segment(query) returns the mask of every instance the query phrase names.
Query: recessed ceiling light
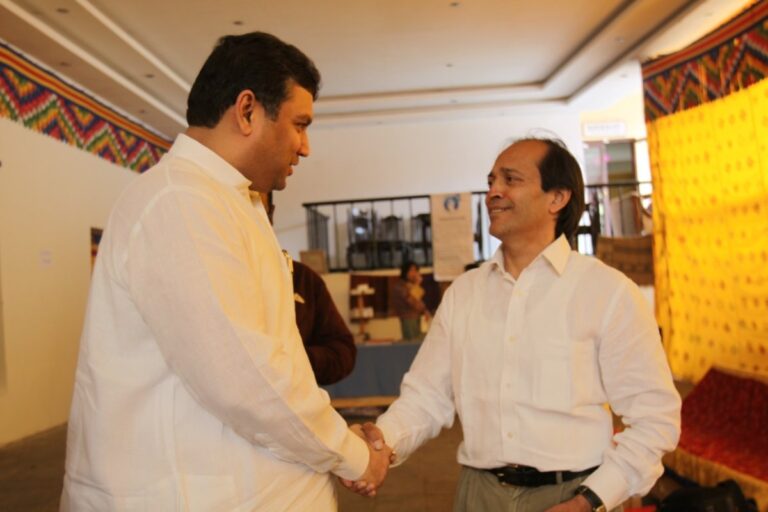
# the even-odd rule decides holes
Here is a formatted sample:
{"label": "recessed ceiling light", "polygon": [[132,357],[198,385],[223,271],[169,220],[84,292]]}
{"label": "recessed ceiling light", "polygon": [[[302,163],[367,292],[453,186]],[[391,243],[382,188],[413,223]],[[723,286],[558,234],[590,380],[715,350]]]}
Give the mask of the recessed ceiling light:
{"label": "recessed ceiling light", "polygon": [[146,78],[151,79],[155,77],[155,75],[151,73],[147,73],[143,76]]}
{"label": "recessed ceiling light", "polygon": [[233,21],[233,24],[237,26],[241,26],[244,25],[244,21],[240,20],[237,20]]}
{"label": "recessed ceiling light", "polygon": [[56,9],[56,13],[57,12],[61,14],[68,14],[69,12],[68,8],[60,7]]}

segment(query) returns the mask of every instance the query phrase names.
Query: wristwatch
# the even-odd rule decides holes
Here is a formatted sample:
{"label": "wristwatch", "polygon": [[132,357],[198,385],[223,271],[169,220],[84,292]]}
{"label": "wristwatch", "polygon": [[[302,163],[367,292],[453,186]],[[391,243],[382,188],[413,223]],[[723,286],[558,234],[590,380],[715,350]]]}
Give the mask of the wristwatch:
{"label": "wristwatch", "polygon": [[604,504],[598,495],[588,487],[581,484],[576,490],[576,495],[582,495],[589,503],[592,508],[592,512],[608,512]]}

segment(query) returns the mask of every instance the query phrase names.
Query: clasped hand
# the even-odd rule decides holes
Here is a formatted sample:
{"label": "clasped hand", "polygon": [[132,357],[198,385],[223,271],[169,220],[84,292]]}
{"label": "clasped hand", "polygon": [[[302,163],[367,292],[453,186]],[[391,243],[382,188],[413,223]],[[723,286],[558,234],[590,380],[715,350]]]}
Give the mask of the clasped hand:
{"label": "clasped hand", "polygon": [[383,435],[379,429],[372,423],[369,422],[362,425],[358,424],[353,425],[349,428],[367,443],[370,455],[368,467],[365,472],[357,481],[353,481],[339,478],[341,484],[352,491],[364,496],[371,497],[375,496],[377,490],[382,484],[387,474],[390,463],[393,462],[394,454],[393,450],[384,443]]}

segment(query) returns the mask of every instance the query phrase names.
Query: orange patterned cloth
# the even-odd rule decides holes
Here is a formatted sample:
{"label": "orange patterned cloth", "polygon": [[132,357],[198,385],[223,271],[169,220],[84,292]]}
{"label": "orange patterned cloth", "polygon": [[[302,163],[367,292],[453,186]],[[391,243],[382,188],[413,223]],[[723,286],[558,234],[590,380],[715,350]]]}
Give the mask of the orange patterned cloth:
{"label": "orange patterned cloth", "polygon": [[678,448],[664,457],[664,464],[680,475],[704,486],[713,486],[722,481],[732,479],[737,482],[746,496],[756,500],[759,511],[768,512],[768,381],[739,376],[712,369],[683,401],[682,412],[682,432]]}
{"label": "orange patterned cloth", "polygon": [[768,384],[754,379],[732,375],[712,368],[685,399],[682,406],[682,430],[679,447],[693,455],[707,459],[768,482]]}

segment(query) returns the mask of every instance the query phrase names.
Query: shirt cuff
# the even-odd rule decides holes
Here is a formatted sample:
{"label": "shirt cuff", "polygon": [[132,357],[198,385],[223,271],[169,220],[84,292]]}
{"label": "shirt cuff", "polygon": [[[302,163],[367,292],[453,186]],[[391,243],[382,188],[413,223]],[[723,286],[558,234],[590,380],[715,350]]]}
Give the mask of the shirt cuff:
{"label": "shirt cuff", "polygon": [[600,498],[608,511],[618,506],[628,498],[628,484],[624,477],[615,465],[604,463],[587,478],[582,484],[590,488]]}
{"label": "shirt cuff", "polygon": [[395,440],[397,439],[395,431],[385,422],[377,423],[377,427],[381,430],[385,444],[394,450],[395,454],[394,461],[390,465],[390,467],[397,467],[405,461],[405,457],[401,456]]}
{"label": "shirt cuff", "polygon": [[366,442],[364,441],[350,430],[347,430],[347,435],[339,450],[343,457],[342,461],[334,468],[333,473],[342,478],[348,480],[356,481],[364,474],[368,467],[370,454]]}

